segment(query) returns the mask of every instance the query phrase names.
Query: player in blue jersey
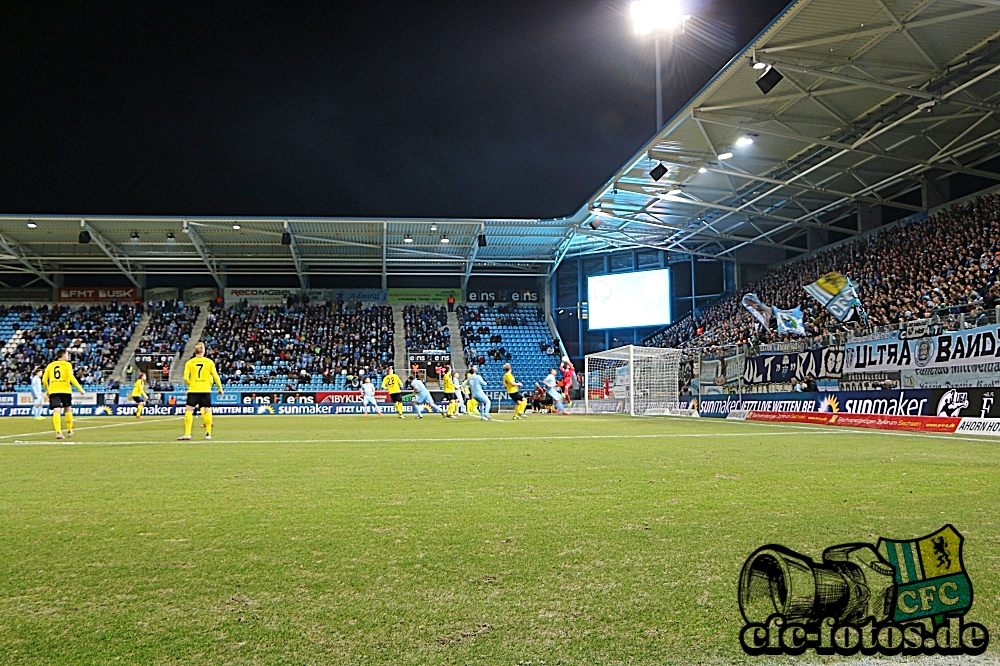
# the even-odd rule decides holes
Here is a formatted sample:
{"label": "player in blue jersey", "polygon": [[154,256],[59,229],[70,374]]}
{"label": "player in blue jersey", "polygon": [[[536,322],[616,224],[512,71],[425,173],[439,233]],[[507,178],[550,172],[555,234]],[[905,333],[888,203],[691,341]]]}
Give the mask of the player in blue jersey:
{"label": "player in blue jersey", "polygon": [[31,389],[33,401],[32,412],[32,416],[37,420],[44,420],[42,414],[44,402],[44,390],[42,384],[42,379],[43,369],[39,367],[35,371],[31,379]]}
{"label": "player in blue jersey", "polygon": [[367,416],[369,413],[368,408],[371,407],[380,417],[382,414],[377,402],[375,395],[375,387],[370,378],[366,376],[363,381],[362,387],[363,399],[361,409],[363,414]]}
{"label": "player in blue jersey", "polygon": [[548,395],[552,398],[555,412],[563,414],[567,414],[564,405],[564,397],[558,388],[558,381],[556,377],[557,370],[552,368],[543,380],[543,384]]}
{"label": "player in blue jersey", "polygon": [[474,365],[469,371],[469,375],[465,381],[468,387],[472,399],[478,403],[481,416],[481,420],[491,420],[489,416],[491,407],[491,402],[485,393],[486,381],[477,373],[477,369]]}
{"label": "player in blue jersey", "polygon": [[424,384],[420,379],[410,376],[409,381],[414,395],[413,405],[418,418],[423,418],[421,405],[423,405],[438,413],[444,413],[442,409],[435,404],[432,396]]}

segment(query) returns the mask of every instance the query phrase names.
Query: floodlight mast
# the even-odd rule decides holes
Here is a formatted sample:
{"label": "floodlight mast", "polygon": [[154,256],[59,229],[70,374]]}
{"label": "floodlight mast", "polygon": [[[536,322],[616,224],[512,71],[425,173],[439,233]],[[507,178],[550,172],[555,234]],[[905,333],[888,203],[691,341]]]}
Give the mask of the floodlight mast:
{"label": "floodlight mast", "polygon": [[684,12],[679,0],[635,0],[631,6],[631,12],[635,34],[653,34],[655,59],[657,133],[663,126],[662,69],[660,47],[660,38],[663,34],[678,30],[683,33],[685,22],[691,17]]}

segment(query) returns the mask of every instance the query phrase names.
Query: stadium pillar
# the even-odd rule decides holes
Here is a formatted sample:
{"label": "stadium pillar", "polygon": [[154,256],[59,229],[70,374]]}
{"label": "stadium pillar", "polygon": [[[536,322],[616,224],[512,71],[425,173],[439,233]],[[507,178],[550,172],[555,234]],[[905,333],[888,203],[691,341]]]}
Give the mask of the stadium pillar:
{"label": "stadium pillar", "polygon": [[928,211],[939,206],[946,204],[950,199],[950,189],[948,180],[932,178],[924,175],[921,181],[922,207]]}
{"label": "stadium pillar", "polygon": [[658,33],[654,36],[655,52],[656,99],[657,126],[656,129],[657,133],[662,129],[664,120],[663,119],[662,78],[661,52],[660,49],[660,37]]}

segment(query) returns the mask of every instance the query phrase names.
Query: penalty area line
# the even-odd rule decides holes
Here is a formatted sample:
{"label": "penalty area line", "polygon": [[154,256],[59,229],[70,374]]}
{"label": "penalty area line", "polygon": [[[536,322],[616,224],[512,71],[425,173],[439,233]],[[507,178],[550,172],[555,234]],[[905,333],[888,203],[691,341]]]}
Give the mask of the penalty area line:
{"label": "penalty area line", "polygon": [[[176,420],[183,417],[170,416],[172,417],[155,418],[121,422],[91,426],[85,426],[74,428],[74,433],[86,430],[104,429],[132,425],[140,425],[144,423],[155,422],[160,422],[172,420]],[[36,436],[46,434],[51,434],[51,431],[39,431],[9,435],[0,435],[0,440],[21,437]],[[88,420],[85,418],[80,420],[87,424]],[[4,444],[0,441],[0,445]]]}
{"label": "penalty area line", "polygon": [[[215,439],[205,442],[206,445],[213,444],[301,444],[324,443],[332,444],[349,443],[412,443],[427,442],[431,443],[456,441],[452,437],[416,438],[393,438],[377,439],[373,438],[327,439],[281,439],[235,440]],[[539,441],[571,440],[654,439],[742,437],[763,435],[788,436],[799,434],[792,431],[744,433],[696,433],[621,435],[546,436],[535,438]],[[122,446],[175,443],[175,441],[99,441],[92,442],[63,440],[17,440],[12,442],[0,442],[0,446],[70,446],[91,445]],[[489,437],[488,442],[503,441],[525,442],[525,437]],[[191,439],[191,443],[199,442],[199,439]],[[836,434],[835,430],[824,434]]]}

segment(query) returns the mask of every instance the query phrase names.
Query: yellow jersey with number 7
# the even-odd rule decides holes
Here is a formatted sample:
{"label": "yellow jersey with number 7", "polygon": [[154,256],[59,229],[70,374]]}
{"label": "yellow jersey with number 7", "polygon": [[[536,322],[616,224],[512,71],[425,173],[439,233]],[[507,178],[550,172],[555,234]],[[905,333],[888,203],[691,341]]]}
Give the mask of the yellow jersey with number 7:
{"label": "yellow jersey with number 7", "polygon": [[184,378],[188,391],[192,393],[211,393],[213,383],[218,385],[220,392],[224,389],[216,369],[214,362],[209,358],[195,356],[185,363]]}

